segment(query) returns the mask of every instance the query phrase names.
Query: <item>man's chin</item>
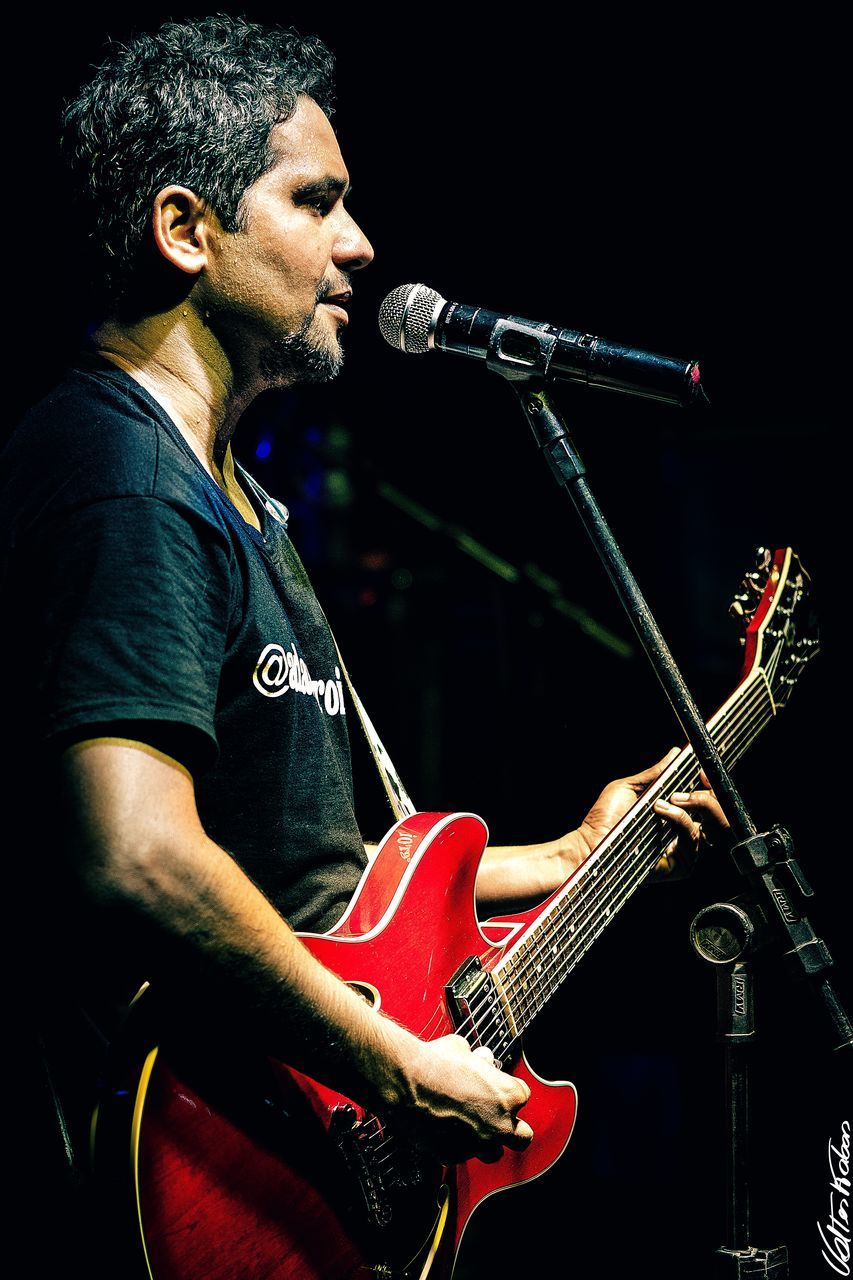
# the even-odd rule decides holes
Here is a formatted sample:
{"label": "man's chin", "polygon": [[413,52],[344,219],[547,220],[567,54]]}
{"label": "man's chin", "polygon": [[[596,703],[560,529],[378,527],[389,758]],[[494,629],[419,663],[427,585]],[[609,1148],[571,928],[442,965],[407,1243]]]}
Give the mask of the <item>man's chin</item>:
{"label": "man's chin", "polygon": [[343,349],[337,337],[322,342],[310,341],[307,335],[302,332],[283,336],[269,343],[260,355],[260,372],[269,386],[289,386],[298,383],[322,383],[332,380],[339,373],[344,361]]}

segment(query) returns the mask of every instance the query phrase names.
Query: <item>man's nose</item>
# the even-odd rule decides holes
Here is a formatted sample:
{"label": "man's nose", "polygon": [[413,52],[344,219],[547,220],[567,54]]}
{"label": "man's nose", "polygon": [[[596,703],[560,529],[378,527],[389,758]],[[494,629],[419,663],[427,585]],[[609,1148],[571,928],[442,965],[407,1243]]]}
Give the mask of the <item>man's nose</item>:
{"label": "man's nose", "polygon": [[347,222],[336,242],[333,258],[336,265],[350,271],[360,269],[370,264],[374,257],[373,247],[358,225],[351,216],[347,214]]}

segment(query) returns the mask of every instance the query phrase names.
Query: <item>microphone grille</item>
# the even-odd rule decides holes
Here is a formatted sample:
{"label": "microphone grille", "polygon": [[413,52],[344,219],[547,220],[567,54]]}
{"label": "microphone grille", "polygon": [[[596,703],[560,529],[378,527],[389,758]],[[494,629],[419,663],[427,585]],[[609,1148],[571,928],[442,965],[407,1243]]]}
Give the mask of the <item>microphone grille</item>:
{"label": "microphone grille", "polygon": [[379,325],[382,335],[391,346],[409,353],[422,354],[429,350],[429,342],[438,313],[445,304],[445,299],[433,289],[421,284],[407,284],[397,288],[387,295],[380,308]]}

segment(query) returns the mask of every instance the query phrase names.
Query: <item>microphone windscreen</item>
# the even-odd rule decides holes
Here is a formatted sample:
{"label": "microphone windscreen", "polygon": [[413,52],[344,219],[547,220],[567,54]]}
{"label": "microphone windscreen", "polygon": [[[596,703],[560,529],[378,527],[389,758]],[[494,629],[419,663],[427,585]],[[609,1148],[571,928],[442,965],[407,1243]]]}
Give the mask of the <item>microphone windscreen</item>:
{"label": "microphone windscreen", "polygon": [[406,284],[391,291],[382,303],[379,314],[379,325],[382,335],[391,346],[411,354],[423,354],[429,350],[429,343],[435,319],[446,301],[437,292],[421,284]]}

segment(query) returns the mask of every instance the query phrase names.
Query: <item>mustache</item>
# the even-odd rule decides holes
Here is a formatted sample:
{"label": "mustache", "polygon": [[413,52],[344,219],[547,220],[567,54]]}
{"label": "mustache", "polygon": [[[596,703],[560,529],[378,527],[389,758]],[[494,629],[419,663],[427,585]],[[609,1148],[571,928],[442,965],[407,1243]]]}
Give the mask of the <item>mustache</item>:
{"label": "mustache", "polygon": [[350,290],[351,286],[351,278],[349,274],[345,273],[341,273],[338,281],[334,282],[326,280],[320,282],[316,292],[316,302],[320,303],[330,296],[339,294]]}

